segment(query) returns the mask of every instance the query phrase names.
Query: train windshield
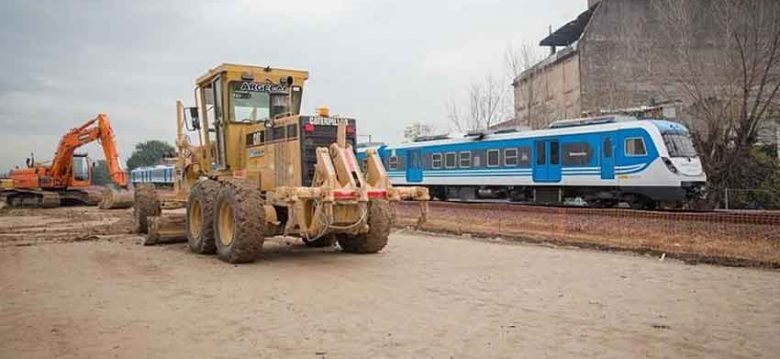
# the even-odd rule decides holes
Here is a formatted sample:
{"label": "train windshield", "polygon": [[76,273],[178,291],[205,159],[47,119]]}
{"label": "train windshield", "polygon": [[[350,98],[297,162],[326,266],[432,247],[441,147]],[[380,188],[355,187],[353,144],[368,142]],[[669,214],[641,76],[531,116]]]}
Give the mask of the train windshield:
{"label": "train windshield", "polygon": [[698,157],[689,134],[676,132],[669,132],[662,134],[664,141],[669,153],[670,157],[684,157],[689,158]]}

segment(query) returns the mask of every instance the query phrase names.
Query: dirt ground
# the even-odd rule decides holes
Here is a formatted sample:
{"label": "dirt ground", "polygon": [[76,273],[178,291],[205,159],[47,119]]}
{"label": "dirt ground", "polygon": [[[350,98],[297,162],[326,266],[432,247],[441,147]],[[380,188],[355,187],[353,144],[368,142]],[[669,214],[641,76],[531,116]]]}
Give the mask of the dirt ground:
{"label": "dirt ground", "polygon": [[267,242],[265,255],[253,264],[232,266],[211,257],[191,254],[183,243],[144,248],[129,232],[130,211],[100,211],[96,208],[62,208],[58,209],[0,211],[0,357],[5,358],[185,358],[288,357],[317,358],[396,357],[410,358],[563,357],[625,358],[630,357],[743,358],[776,357],[780,350],[780,271],[687,264],[645,256],[455,237],[433,236],[403,231],[394,232],[385,251],[375,255],[346,255],[335,249],[308,249],[293,240],[277,239]]}

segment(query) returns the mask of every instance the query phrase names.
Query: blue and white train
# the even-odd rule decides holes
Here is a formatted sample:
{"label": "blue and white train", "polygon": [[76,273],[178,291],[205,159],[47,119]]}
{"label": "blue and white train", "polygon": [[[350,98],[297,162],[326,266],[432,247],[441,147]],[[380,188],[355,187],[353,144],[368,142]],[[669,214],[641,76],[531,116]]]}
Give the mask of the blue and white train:
{"label": "blue and white train", "polygon": [[159,165],[157,166],[136,168],[130,171],[130,182],[134,184],[143,183],[151,183],[159,187],[164,187],[173,186],[174,182],[174,177],[175,171],[174,166],[166,165]]}
{"label": "blue and white train", "polygon": [[[625,116],[606,116],[602,117],[559,121],[552,124],[549,129],[521,132],[474,133],[456,137],[438,136],[409,143],[376,147],[392,181],[397,185],[422,185],[429,188],[433,196],[439,199],[509,198],[513,200],[543,203],[561,203],[569,199],[580,198],[592,206],[605,207],[625,202],[636,208],[655,208],[660,202],[682,204],[703,196],[706,182],[706,176],[687,129],[681,124],[666,120],[647,119]],[[363,156],[364,149],[358,149],[358,157]]]}

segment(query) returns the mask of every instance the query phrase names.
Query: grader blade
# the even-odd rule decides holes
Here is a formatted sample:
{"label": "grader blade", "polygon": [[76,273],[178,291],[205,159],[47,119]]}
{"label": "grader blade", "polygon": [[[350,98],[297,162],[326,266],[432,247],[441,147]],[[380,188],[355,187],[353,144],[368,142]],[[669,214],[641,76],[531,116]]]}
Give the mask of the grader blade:
{"label": "grader blade", "polygon": [[173,243],[186,242],[187,239],[185,227],[186,223],[186,215],[182,213],[178,213],[174,214],[167,214],[157,217],[148,217],[148,232],[143,241],[143,245],[149,245]]}

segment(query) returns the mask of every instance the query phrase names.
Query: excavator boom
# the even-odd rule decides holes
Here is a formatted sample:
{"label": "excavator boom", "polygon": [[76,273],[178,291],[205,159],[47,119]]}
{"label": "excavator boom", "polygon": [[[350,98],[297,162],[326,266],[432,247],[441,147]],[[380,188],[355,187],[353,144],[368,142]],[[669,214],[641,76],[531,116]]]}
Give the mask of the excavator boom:
{"label": "excavator boom", "polygon": [[101,144],[108,167],[111,180],[117,185],[121,187],[126,187],[128,183],[127,176],[121,165],[117,149],[113,130],[107,115],[103,114],[99,114],[96,118],[89,120],[80,127],[72,129],[61,138],[50,169],[49,174],[55,184],[67,186],[70,175],[73,170],[73,155],[76,149],[93,141],[98,140]]}

